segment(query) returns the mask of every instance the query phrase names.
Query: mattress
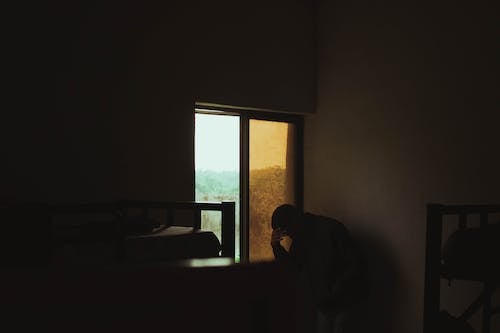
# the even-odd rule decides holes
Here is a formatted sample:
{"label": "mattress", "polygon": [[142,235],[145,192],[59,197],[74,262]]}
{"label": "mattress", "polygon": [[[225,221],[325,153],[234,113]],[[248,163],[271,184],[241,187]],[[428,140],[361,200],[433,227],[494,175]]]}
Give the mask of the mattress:
{"label": "mattress", "polygon": [[180,259],[218,257],[221,249],[221,244],[213,232],[204,230],[195,230],[191,227],[172,226],[154,229],[152,232],[140,234],[131,234],[126,237],[123,245],[116,237],[116,231],[113,224],[101,222],[78,227],[58,230],[53,235],[54,245],[52,251],[52,260],[54,264],[67,265],[105,265],[114,263],[118,260],[122,260],[134,262],[159,261],[182,260]]}
{"label": "mattress", "polygon": [[149,234],[127,236],[125,242],[126,260],[136,261],[177,260],[191,258],[206,258],[219,256],[221,245],[218,239],[213,232],[199,229],[197,230],[191,227],[171,226]]}

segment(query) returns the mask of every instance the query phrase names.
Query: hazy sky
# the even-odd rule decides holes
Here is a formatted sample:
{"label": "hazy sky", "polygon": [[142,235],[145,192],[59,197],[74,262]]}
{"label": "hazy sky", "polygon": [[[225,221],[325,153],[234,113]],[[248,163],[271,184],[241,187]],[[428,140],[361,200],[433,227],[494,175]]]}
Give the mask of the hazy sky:
{"label": "hazy sky", "polygon": [[239,116],[234,116],[195,114],[195,170],[239,171]]}

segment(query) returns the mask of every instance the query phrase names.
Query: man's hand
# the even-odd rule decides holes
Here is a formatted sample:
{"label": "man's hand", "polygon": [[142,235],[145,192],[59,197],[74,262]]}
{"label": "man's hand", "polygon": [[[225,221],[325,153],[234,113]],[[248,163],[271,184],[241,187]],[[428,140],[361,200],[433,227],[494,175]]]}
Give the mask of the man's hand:
{"label": "man's hand", "polygon": [[286,230],[279,228],[277,228],[272,231],[271,240],[271,244],[273,247],[281,245],[280,244],[280,242],[287,234]]}
{"label": "man's hand", "polygon": [[287,230],[281,228],[277,228],[272,231],[271,240],[271,244],[274,256],[277,260],[288,260],[289,254],[287,250],[280,244],[280,242],[284,237],[288,235],[288,234]]}

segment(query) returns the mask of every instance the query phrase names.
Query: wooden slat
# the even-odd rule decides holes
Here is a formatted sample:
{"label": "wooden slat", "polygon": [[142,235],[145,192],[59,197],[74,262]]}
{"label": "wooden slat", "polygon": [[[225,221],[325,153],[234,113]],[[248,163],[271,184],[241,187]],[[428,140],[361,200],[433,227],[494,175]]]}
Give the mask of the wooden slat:
{"label": "wooden slat", "polygon": [[480,296],[476,298],[458,318],[460,320],[464,321],[468,320],[479,310],[480,310],[483,304],[484,295],[482,293]]}
{"label": "wooden slat", "polygon": [[441,263],[441,248],[442,226],[442,218],[440,205],[435,205],[431,204],[427,206],[427,220],[426,243],[425,279],[424,308],[424,333],[430,333],[434,332],[434,327],[437,321],[440,305],[440,285]]}
{"label": "wooden slat", "polygon": [[435,206],[438,207],[439,211],[444,215],[474,214],[489,213],[493,213],[500,212],[500,205],[487,204],[483,205],[441,205],[436,204]]}
{"label": "wooden slat", "polygon": [[223,202],[222,205],[222,252],[222,256],[234,258],[235,254],[235,202]]}
{"label": "wooden slat", "polygon": [[492,294],[493,290],[492,285],[487,282],[485,282],[484,289],[483,307],[482,322],[482,333],[490,333],[490,328],[491,322],[490,324],[491,314],[491,302]]}
{"label": "wooden slat", "polygon": [[194,215],[194,226],[192,226],[196,229],[201,229],[201,209],[197,208],[196,207],[193,211]]}
{"label": "wooden slat", "polygon": [[461,229],[465,229],[467,226],[467,215],[465,214],[460,214],[459,217],[459,221],[458,228]]}
{"label": "wooden slat", "polygon": [[120,204],[130,207],[139,207],[146,206],[150,208],[161,208],[179,210],[191,210],[195,209],[206,210],[221,211],[223,205],[219,202],[196,202],[192,201],[180,202],[174,201],[170,202],[164,201],[125,201]]}
{"label": "wooden slat", "polygon": [[488,223],[488,214],[486,213],[481,213],[480,216],[480,227],[485,227]]}

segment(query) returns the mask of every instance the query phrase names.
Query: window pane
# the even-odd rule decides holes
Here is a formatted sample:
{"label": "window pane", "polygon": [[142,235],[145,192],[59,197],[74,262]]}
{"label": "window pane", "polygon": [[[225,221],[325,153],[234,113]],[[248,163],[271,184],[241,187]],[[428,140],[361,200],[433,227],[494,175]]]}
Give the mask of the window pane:
{"label": "window pane", "polygon": [[[240,252],[239,245],[239,200],[240,196],[239,187],[240,178],[239,165],[240,154],[239,149],[239,116],[201,114],[195,113],[195,201],[236,201],[235,222],[235,251],[236,261],[239,261]],[[202,212],[202,229],[211,230],[221,239],[221,212]]]}
{"label": "window pane", "polygon": [[249,126],[249,162],[250,166],[249,191],[249,261],[262,261],[274,259],[270,244],[271,230],[271,216],[276,207],[284,203],[295,204],[295,198],[295,139],[295,125],[285,122],[267,121],[251,119]]}

